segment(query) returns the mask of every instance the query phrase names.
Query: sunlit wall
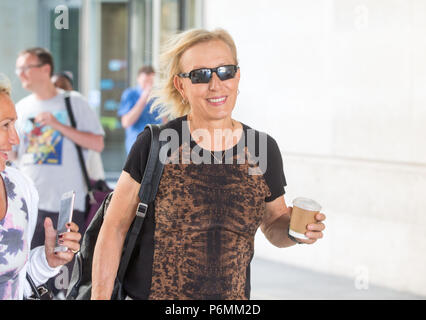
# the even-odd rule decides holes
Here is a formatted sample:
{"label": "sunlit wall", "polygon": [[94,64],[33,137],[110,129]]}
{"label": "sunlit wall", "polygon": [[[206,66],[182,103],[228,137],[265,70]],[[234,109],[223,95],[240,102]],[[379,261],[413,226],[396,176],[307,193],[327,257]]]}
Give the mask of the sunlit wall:
{"label": "sunlit wall", "polygon": [[206,0],[205,5],[205,26],[210,29],[220,27],[227,29],[234,37],[238,45],[241,71],[240,93],[234,117],[253,127],[268,132],[277,140],[283,154],[285,171],[288,183],[286,197],[288,206],[296,196],[312,197],[321,203],[327,216],[325,238],[314,245],[279,249],[272,247],[261,234],[257,235],[256,255],[318,270],[347,276],[353,279],[355,290],[365,290],[369,283],[426,295],[426,234],[426,216],[423,211],[426,206],[426,149],[424,139],[426,135],[426,58],[426,2],[419,0],[372,0],[368,1],[348,0],[271,0],[265,1],[243,0]]}

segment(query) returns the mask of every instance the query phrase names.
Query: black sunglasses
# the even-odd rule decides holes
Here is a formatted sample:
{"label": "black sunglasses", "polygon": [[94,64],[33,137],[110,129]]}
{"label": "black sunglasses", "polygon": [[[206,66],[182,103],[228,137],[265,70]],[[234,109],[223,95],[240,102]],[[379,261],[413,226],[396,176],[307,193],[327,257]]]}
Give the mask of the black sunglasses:
{"label": "black sunglasses", "polygon": [[179,73],[178,76],[182,78],[190,78],[193,84],[204,83],[208,83],[211,79],[214,71],[217,74],[218,78],[222,81],[234,78],[239,67],[240,66],[234,65],[227,65],[223,66],[220,66],[216,68],[204,68],[193,70],[188,73]]}

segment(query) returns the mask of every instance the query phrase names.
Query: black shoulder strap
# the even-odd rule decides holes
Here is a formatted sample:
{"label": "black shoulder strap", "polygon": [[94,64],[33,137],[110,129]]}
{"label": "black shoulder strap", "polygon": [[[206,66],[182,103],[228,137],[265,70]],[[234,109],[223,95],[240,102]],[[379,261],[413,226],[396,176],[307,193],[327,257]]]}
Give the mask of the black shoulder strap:
{"label": "black shoulder strap", "polygon": [[37,289],[37,287],[33,281],[30,275],[29,274],[28,272],[26,275],[26,278],[31,287],[33,293],[36,299],[41,300],[41,298],[40,294]]}
{"label": "black shoulder strap", "polygon": [[[83,155],[81,147],[75,143],[76,149],[77,149],[78,157],[82,171],[84,179],[88,189],[88,193],[90,198],[91,203],[96,202],[94,198],[86,166],[85,164]],[[71,125],[74,128],[76,128],[76,123],[74,115],[72,109],[71,104],[70,97],[69,93],[65,93],[65,103],[67,110],[68,115],[70,119]]]}
{"label": "black shoulder strap", "polygon": [[157,193],[159,183],[164,167],[164,165],[159,156],[160,149],[162,144],[159,139],[160,130],[160,126],[148,124],[147,126],[151,132],[151,145],[147,163],[144,172],[139,193],[140,202],[138,205],[136,213],[136,217],[134,221],[133,226],[130,232],[127,244],[121,260],[118,272],[118,278],[121,284],[122,283],[127,269],[128,264],[136,242],[137,237],[141,230],[147,211],[149,204],[153,202]]}

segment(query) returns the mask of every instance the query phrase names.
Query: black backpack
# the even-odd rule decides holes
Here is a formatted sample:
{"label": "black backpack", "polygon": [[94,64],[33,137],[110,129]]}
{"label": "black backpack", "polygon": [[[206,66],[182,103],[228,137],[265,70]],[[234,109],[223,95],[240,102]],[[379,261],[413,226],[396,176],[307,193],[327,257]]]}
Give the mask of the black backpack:
{"label": "black backpack", "polygon": [[[159,139],[160,125],[146,125],[151,131],[151,146],[139,193],[140,202],[138,206],[135,218],[127,234],[115,282],[111,300],[121,300],[126,298],[123,288],[123,283],[125,275],[138,235],[140,232],[149,206],[152,206],[156,195],[160,179],[163,171],[164,165],[160,160],[159,153],[161,146]],[[93,256],[97,238],[103,222],[104,217],[113,193],[107,195],[87,229],[81,242],[81,249],[76,255],[70,283],[66,296],[67,300],[90,300],[91,296],[92,280],[92,268]]]}

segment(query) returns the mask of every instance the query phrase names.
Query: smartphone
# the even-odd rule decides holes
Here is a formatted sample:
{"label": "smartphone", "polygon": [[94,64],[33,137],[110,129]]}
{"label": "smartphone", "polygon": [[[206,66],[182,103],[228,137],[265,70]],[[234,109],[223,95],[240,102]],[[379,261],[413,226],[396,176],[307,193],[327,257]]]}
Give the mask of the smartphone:
{"label": "smartphone", "polygon": [[71,230],[66,228],[66,224],[72,221],[73,210],[74,206],[75,194],[74,190],[63,194],[61,198],[60,204],[60,208],[58,218],[57,231],[56,242],[54,252],[64,252],[68,250],[68,248],[60,245],[58,241],[59,239],[59,235],[65,232],[69,232]]}

